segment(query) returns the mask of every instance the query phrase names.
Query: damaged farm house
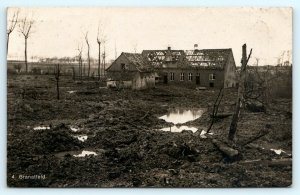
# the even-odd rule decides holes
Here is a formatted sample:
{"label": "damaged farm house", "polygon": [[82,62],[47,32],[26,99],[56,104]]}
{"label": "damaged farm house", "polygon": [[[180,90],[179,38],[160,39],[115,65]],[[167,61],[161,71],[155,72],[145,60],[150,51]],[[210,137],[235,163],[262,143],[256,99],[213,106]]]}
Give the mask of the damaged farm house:
{"label": "damaged farm house", "polygon": [[[291,47],[283,45],[285,39],[273,32],[278,25],[288,31],[291,8],[274,9],[271,13],[268,9],[245,8],[241,9],[190,8],[134,8],[79,8],[71,12],[72,8],[8,8],[8,36],[12,41],[8,42],[7,83],[7,186],[12,187],[104,187],[140,187],[197,187],[201,188],[222,187],[287,187],[292,185],[292,72]],[[271,40],[257,39],[262,32],[259,21],[267,22]],[[217,28],[208,25],[206,30],[197,28],[205,22],[208,17]],[[275,26],[262,16],[262,12],[278,21]],[[232,28],[227,26],[235,23],[247,25],[252,32],[239,26]],[[21,23],[15,28],[25,28],[24,35],[13,28],[15,20]],[[84,34],[82,30],[86,25],[80,18],[91,18]],[[273,40],[280,40],[283,48],[272,47]],[[241,11],[252,17],[253,21],[244,21]],[[36,12],[33,19],[26,18],[26,13]],[[102,17],[111,19],[96,27]],[[26,25],[33,26],[35,33],[31,34]],[[235,40],[225,41],[227,36],[235,36]],[[49,35],[49,40],[38,35]],[[44,21],[40,25],[33,20]],[[56,28],[53,24],[58,24],[63,28]],[[64,44],[54,46],[52,42]],[[123,18],[121,24],[116,18]],[[30,44],[24,46],[24,39]],[[131,29],[138,24],[139,28]]]}
{"label": "damaged farm house", "polygon": [[196,49],[187,51],[179,50],[171,50],[171,46],[166,50],[144,50],[141,54],[137,53],[122,53],[112,64],[107,70],[108,77],[112,80],[108,82],[108,86],[117,86],[126,88],[130,88],[138,90],[148,88],[153,88],[156,83],[173,84],[178,85],[195,86],[200,88],[198,89],[215,88],[227,88],[236,86],[236,67],[232,51],[232,49],[209,49],[197,50],[197,44],[195,44]]}

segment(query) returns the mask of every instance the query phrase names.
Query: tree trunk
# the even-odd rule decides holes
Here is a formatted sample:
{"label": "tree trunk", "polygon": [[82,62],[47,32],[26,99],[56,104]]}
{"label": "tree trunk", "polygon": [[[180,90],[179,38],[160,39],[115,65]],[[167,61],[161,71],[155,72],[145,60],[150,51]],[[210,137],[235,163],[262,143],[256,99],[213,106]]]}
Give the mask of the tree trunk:
{"label": "tree trunk", "polygon": [[83,66],[82,57],[80,60],[81,73],[80,77],[81,75],[81,79],[82,81],[83,70]]}
{"label": "tree trunk", "polygon": [[75,67],[72,67],[73,76],[72,74],[73,78],[74,82],[76,79]]}
{"label": "tree trunk", "polygon": [[246,73],[246,67],[248,60],[250,57],[252,50],[250,52],[248,59],[247,58],[247,54],[246,45],[245,43],[242,47],[242,63],[240,75],[238,90],[237,101],[235,111],[233,115],[232,120],[230,126],[228,137],[229,140],[233,141],[234,138],[237,130],[237,124],[239,117],[240,113],[240,109],[244,101],[244,85]]}
{"label": "tree trunk", "polygon": [[101,60],[101,47],[99,46],[101,46],[99,42],[98,45],[99,49],[98,53],[99,51],[98,56],[98,78],[100,81],[100,76],[101,72],[100,68]]}
{"label": "tree trunk", "polygon": [[78,63],[79,63],[78,66],[78,70],[80,78],[81,78],[81,68],[80,57]]}
{"label": "tree trunk", "polygon": [[61,99],[60,98],[59,87],[59,80],[58,78],[56,84],[57,82],[57,100]]}
{"label": "tree trunk", "polygon": [[82,62],[83,66],[82,64],[83,68],[83,76],[85,76],[85,63]]}
{"label": "tree trunk", "polygon": [[239,154],[238,150],[234,149],[219,141],[220,140],[213,139],[212,142],[221,152],[231,159],[233,159],[239,155]]}
{"label": "tree trunk", "polygon": [[90,52],[89,54],[90,48],[88,44],[88,78],[90,75]]}
{"label": "tree trunk", "polygon": [[27,56],[27,38],[25,38],[25,52],[24,50],[25,54],[25,61],[26,73],[28,73],[28,69]]}
{"label": "tree trunk", "polygon": [[[104,68],[103,68],[103,74],[105,76],[105,66],[107,66],[105,65],[105,55],[104,54],[103,65],[104,65]],[[105,53],[104,53],[105,54]]]}
{"label": "tree trunk", "polygon": [[9,40],[10,35],[11,34],[7,33],[7,55],[8,53]]}
{"label": "tree trunk", "polygon": [[60,71],[60,67],[59,63],[56,67],[56,76],[55,74],[56,82],[57,96],[57,100],[61,99],[60,98],[59,83]]}

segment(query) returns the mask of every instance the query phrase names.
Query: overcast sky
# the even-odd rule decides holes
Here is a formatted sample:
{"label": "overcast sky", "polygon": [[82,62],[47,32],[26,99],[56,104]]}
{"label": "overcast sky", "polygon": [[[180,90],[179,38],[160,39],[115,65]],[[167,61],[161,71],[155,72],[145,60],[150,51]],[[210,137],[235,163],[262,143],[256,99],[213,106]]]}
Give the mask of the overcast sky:
{"label": "overcast sky", "polygon": [[[20,18],[27,17],[35,20],[33,28],[33,33],[28,40],[28,56],[55,57],[61,57],[66,56],[73,57],[78,54],[77,48],[79,44],[83,44],[83,57],[86,57],[87,53],[84,36],[87,31],[91,47],[91,56],[97,59],[98,51],[97,41],[96,43],[98,24],[101,24],[101,34],[106,36],[107,41],[105,45],[108,59],[115,59],[115,47],[118,55],[122,52],[133,52],[135,51],[140,52],[145,49],[165,49],[170,46],[174,49],[182,49],[184,50],[193,49],[194,44],[198,44],[198,49],[221,48],[232,48],[237,65],[240,65],[241,51],[241,47],[243,43],[247,43],[248,49],[253,48],[253,53],[250,64],[254,63],[256,58],[260,58],[259,65],[276,64],[283,51],[289,51],[292,51],[292,10],[288,8],[272,8],[266,9],[248,8],[138,8],[103,8],[19,8],[20,12]],[[20,34],[17,27],[10,37],[9,55],[17,58],[22,59],[24,55],[24,39]],[[17,8],[9,8],[7,12],[9,20]],[[286,61],[288,58],[287,52],[283,55]]]}

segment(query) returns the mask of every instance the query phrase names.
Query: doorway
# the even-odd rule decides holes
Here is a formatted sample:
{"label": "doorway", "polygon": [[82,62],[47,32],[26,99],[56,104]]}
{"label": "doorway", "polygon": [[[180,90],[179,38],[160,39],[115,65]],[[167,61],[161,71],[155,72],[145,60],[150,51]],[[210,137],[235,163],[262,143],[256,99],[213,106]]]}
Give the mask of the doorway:
{"label": "doorway", "polygon": [[168,76],[166,75],[164,75],[164,84],[167,84],[168,82]]}
{"label": "doorway", "polygon": [[196,85],[200,85],[200,76],[196,76]]}

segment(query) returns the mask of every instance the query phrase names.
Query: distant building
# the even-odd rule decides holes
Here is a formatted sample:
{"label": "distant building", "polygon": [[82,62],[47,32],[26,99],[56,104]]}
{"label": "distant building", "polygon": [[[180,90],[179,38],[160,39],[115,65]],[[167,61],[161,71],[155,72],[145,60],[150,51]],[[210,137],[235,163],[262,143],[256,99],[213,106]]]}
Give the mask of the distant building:
{"label": "distant building", "polygon": [[[150,82],[152,88],[154,81],[152,75],[156,76],[156,82],[168,84],[185,85],[207,87],[227,88],[236,86],[236,67],[232,51],[232,49],[208,49],[198,50],[198,49],[183,51],[185,50],[172,50],[169,46],[167,50],[145,50],[140,54],[122,53],[112,64],[107,70],[108,75],[111,79],[116,80],[116,75],[124,75],[117,79],[128,80],[130,76],[133,77],[133,72],[138,73],[143,73],[152,76],[143,82],[147,83]],[[131,79],[134,87],[136,82]],[[143,88],[147,88],[147,85],[143,85]]]}

